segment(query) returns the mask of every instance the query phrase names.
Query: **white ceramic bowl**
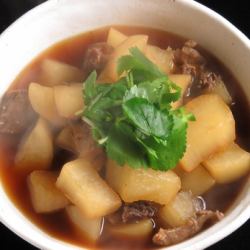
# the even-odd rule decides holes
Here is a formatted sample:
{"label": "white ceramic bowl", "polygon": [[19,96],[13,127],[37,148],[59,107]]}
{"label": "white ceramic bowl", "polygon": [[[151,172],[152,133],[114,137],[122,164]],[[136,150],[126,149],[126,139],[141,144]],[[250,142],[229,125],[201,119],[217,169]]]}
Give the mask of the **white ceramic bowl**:
{"label": "white ceramic bowl", "polygon": [[[61,40],[82,32],[108,25],[121,24],[153,27],[169,31],[193,39],[215,55],[232,71],[240,83],[250,103],[250,40],[226,20],[211,10],[191,0],[135,0],[131,1],[119,0],[51,0],[35,8],[20,18],[5,31],[0,37],[0,95],[2,95],[8,86],[22,69],[38,54],[51,45]],[[238,228],[250,217],[250,195],[249,191],[250,183],[249,181],[224,219],[212,227],[196,236],[182,243],[168,248],[168,250],[203,249],[225,237]],[[46,234],[24,217],[7,196],[0,182],[0,221],[21,237],[39,248],[50,250],[67,250],[80,248],[54,238]]]}

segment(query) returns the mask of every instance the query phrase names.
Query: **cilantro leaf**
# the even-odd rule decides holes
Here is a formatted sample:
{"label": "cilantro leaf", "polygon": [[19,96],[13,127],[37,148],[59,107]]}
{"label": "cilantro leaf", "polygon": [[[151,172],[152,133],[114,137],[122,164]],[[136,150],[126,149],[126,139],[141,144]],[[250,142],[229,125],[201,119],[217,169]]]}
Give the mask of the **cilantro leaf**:
{"label": "cilantro leaf", "polygon": [[171,103],[176,101],[180,99],[181,95],[181,88],[172,82],[168,79],[167,80],[167,84],[165,86],[167,90],[162,94],[161,98],[161,102],[162,104]]}
{"label": "cilantro leaf", "polygon": [[123,109],[124,113],[131,123],[139,129],[145,134],[163,138],[167,138],[171,129],[173,125],[172,118],[169,114],[158,109],[146,99],[137,97],[135,97],[123,103]]}
{"label": "cilantro leaf", "polygon": [[156,78],[164,76],[167,76],[162,72],[160,71],[158,67],[154,64],[142,53],[140,51],[138,48],[134,47],[129,50],[131,55],[122,56],[118,61],[117,65],[117,69],[118,75],[121,75],[123,72],[131,70],[138,71],[141,73],[142,70],[147,76],[147,78],[152,78],[152,77]]}
{"label": "cilantro leaf", "polygon": [[143,82],[133,86],[128,90],[126,92],[124,96],[124,101],[128,100],[134,97],[140,97],[150,100],[148,101],[155,104],[159,104],[163,109],[165,107],[170,108],[169,104],[176,101],[180,98],[181,94],[181,88],[174,84],[165,77],[162,77],[157,79],[153,81]]}
{"label": "cilantro leaf", "polygon": [[192,114],[186,113],[183,107],[173,110],[171,104],[176,101],[181,97],[181,88],[174,83],[155,65],[142,54],[138,48],[130,48],[130,55],[123,56],[118,60],[117,69],[118,73],[123,75],[116,83],[96,84],[97,75],[95,71],[91,73],[85,82],[83,90],[83,95],[85,106],[82,119],[91,126],[93,138],[104,147],[108,156],[120,165],[128,164],[130,167],[137,168],[141,167],[164,171],[175,167],[183,156],[186,149],[186,137],[188,122],[195,120]]}
{"label": "cilantro leaf", "polygon": [[147,152],[147,156],[150,166],[154,169],[165,171],[169,169],[174,168],[178,163],[178,162],[183,156],[186,150],[186,134],[188,125],[188,121],[195,119],[192,115],[184,113],[184,109],[179,109],[175,111],[176,115],[173,119],[174,119],[174,126],[167,140],[163,140],[158,138],[153,137],[149,137],[143,140],[144,139],[137,138],[137,139],[145,149]]}
{"label": "cilantro leaf", "polygon": [[133,131],[129,126],[124,123],[120,123],[118,124],[114,124],[114,125],[110,130],[106,146],[106,150],[108,157],[109,157],[114,160],[120,165],[123,166],[126,162],[129,166],[133,166],[135,168],[139,168],[145,166],[147,166],[146,159],[144,158],[144,154],[142,149],[140,145],[135,142],[134,139]]}
{"label": "cilantro leaf", "polygon": [[95,87],[97,75],[96,71],[93,71],[88,77],[85,82],[84,85],[83,91],[84,101],[87,106],[93,98],[96,96],[96,89]]}
{"label": "cilantro leaf", "polygon": [[170,135],[169,136],[167,141],[159,140],[155,139],[157,138],[152,138],[151,140],[147,141],[147,144],[151,146],[157,153],[157,157],[149,153],[148,155],[148,159],[151,165],[155,167],[157,169],[164,171],[174,168],[178,163],[178,162],[183,156],[186,149],[186,135],[187,123],[180,122],[180,119],[176,119],[176,116],[174,119],[175,122],[180,123],[176,127],[176,123]]}

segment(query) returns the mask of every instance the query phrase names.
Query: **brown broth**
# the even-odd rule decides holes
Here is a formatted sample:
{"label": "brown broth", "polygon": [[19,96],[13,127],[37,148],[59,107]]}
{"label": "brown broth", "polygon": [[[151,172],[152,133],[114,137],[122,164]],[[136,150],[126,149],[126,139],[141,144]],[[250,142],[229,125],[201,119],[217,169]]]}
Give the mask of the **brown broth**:
{"label": "brown broth", "polygon": [[[62,211],[48,215],[36,214],[32,208],[26,183],[26,176],[19,173],[15,170],[13,159],[16,151],[16,146],[20,138],[14,137],[0,136],[0,175],[5,191],[16,206],[26,216],[41,229],[56,238],[78,245],[85,246],[96,249],[151,249],[155,248],[149,240],[143,242],[138,240],[120,239],[111,239],[105,230],[104,225],[104,232],[97,246],[93,246],[85,239],[79,236],[72,228],[64,212]],[[29,83],[38,79],[40,62],[46,58],[52,58],[80,67],[83,59],[84,53],[88,45],[97,42],[106,40],[108,27],[107,27],[79,35],[56,44],[48,49],[36,58],[25,68],[11,85],[9,89],[26,88]],[[213,56],[200,47],[200,49],[212,68],[221,75],[234,99],[235,103],[232,108],[236,120],[237,128],[237,140],[245,149],[250,150],[250,120],[250,110],[249,105],[244,94],[236,80],[228,70]],[[228,209],[235,199],[245,182],[246,178],[234,183],[222,186],[217,186],[203,196],[208,200],[208,208],[219,209],[224,212]],[[181,47],[186,39],[177,36],[163,31],[148,28],[136,27],[124,27],[119,26],[118,29],[128,35],[141,33],[149,35],[149,43],[164,48],[170,47],[175,48]],[[58,150],[54,161],[59,168],[70,156],[63,159],[60,155],[66,155]]]}

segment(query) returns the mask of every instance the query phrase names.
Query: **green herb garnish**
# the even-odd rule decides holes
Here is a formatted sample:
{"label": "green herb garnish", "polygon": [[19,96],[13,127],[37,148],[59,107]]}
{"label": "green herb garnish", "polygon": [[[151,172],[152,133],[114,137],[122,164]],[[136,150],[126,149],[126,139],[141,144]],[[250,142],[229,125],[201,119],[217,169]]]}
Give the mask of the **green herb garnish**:
{"label": "green herb garnish", "polygon": [[169,79],[167,75],[162,72],[136,48],[130,48],[130,55],[124,56],[118,60],[117,71],[119,75],[127,75],[122,77],[116,83],[96,84],[97,75],[95,71],[91,73],[85,82],[83,92],[83,96],[85,104],[82,119],[91,126],[93,136],[97,142],[105,147],[108,157],[114,160],[120,165],[128,164],[130,167],[137,168],[142,167],[165,171],[175,167],[183,155],[186,149],[186,132],[189,120],[195,120],[193,115],[185,112],[183,108],[172,109],[171,103],[177,101],[181,95],[181,89]]}

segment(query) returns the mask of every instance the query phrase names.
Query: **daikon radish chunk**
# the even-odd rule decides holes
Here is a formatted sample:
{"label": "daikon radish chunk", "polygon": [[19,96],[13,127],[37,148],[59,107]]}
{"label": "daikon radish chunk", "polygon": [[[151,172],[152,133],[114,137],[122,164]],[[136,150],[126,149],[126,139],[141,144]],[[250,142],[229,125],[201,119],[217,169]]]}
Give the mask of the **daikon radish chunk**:
{"label": "daikon radish chunk", "polygon": [[113,28],[110,28],[108,35],[107,42],[109,45],[115,48],[120,45],[123,41],[125,41],[128,37],[119,31]]}
{"label": "daikon radish chunk", "polygon": [[70,119],[76,119],[76,112],[77,112],[83,109],[84,104],[83,99],[82,88],[82,84],[80,83],[72,83],[74,84],[64,85],[60,85],[54,86],[54,94],[56,107],[58,112],[61,117],[64,117]]}
{"label": "daikon radish chunk", "polygon": [[216,84],[214,84],[208,88],[206,92],[210,94],[216,94],[220,96],[224,101],[226,103],[229,105],[232,103],[232,98],[228,91],[226,86],[224,82],[219,78],[218,78],[216,82],[214,83]]}
{"label": "daikon radish chunk", "polygon": [[174,170],[180,178],[181,180],[181,185],[182,190],[191,191],[193,195],[201,195],[213,187],[215,183],[215,180],[204,167],[200,165],[196,168],[190,172],[187,172],[178,167]]}
{"label": "daikon radish chunk", "polygon": [[133,238],[131,237],[140,238],[145,238],[149,236],[152,233],[153,229],[153,225],[151,220],[148,219],[137,222],[128,224],[114,226],[110,226],[109,228],[109,232],[115,236],[126,237],[128,237]]}
{"label": "daikon radish chunk", "polygon": [[145,54],[148,59],[158,66],[158,68],[162,71],[167,74],[173,69],[173,51],[169,49],[167,50],[166,48],[165,50],[153,45],[149,45],[146,48],[146,50]]}
{"label": "daikon radish chunk", "polygon": [[48,86],[52,86],[65,83],[72,82],[80,82],[84,80],[84,74],[81,70],[74,66],[67,64],[66,63],[51,59],[44,59],[41,65],[41,73],[39,81],[41,83]]}
{"label": "daikon radish chunk", "polygon": [[132,202],[142,200],[153,201],[157,203],[163,204],[167,204],[170,200],[174,198],[177,193],[180,189],[181,185],[179,177],[172,171],[170,170],[166,172],[158,171],[151,169],[143,169],[145,168],[135,169],[131,168],[128,166],[119,166],[115,163],[109,159],[107,167],[106,177],[107,181],[121,197],[123,201],[128,202]]}
{"label": "daikon radish chunk", "polygon": [[30,102],[33,109],[42,117],[46,119],[56,126],[60,126],[64,123],[64,119],[60,118],[58,113],[56,107],[54,96],[54,92],[53,88],[41,85],[37,83],[31,83],[29,86],[28,93]]}
{"label": "daikon radish chunk", "polygon": [[69,204],[69,202],[67,198],[62,194],[60,190],[57,189],[55,185],[57,178],[58,174],[56,172],[48,171],[43,171],[40,170],[32,172],[27,178],[28,186],[31,198],[32,205],[34,209],[37,213],[48,213],[56,211],[65,207]]}
{"label": "daikon radish chunk", "polygon": [[71,205],[66,207],[66,212],[77,234],[81,237],[86,237],[93,242],[96,242],[101,234],[103,225],[103,219],[102,217],[93,219],[90,219],[83,215],[83,213],[75,206]]}
{"label": "daikon radish chunk", "polygon": [[190,192],[184,192],[182,191],[177,194],[173,200],[159,210],[159,216],[165,227],[169,227],[169,226],[173,227],[177,227],[182,225],[186,223],[189,218],[195,215],[195,206],[194,208],[192,193]]}
{"label": "daikon radish chunk", "polygon": [[233,144],[223,151],[217,153],[213,155],[207,160],[203,162],[204,165],[209,172],[214,178],[218,183],[229,183],[234,181],[245,175],[249,172],[250,168],[250,153],[244,150],[237,145],[238,144],[233,143]]}
{"label": "daikon radish chunk", "polygon": [[92,165],[87,161],[83,159],[78,159],[70,162],[64,165],[58,178],[56,184],[59,189],[63,192],[74,205],[76,205],[87,218],[98,218],[114,212],[121,206],[121,201],[119,197],[107,184],[99,175]]}
{"label": "daikon radish chunk", "polygon": [[134,35],[129,37],[118,46],[115,49],[110,59],[101,73],[98,79],[99,82],[102,83],[109,82],[113,82],[117,81],[119,77],[117,73],[117,65],[118,59],[122,56],[130,54],[129,49],[135,47],[136,47],[143,53],[144,53],[146,48],[148,37],[149,36],[143,35]]}
{"label": "daikon radish chunk", "polygon": [[230,145],[235,139],[235,123],[234,118],[230,109],[222,99],[217,95],[202,95],[194,99],[185,105],[186,110],[194,114],[196,121],[189,123],[187,131],[187,149],[185,153],[183,158],[180,160],[180,164],[184,170],[191,171],[200,165],[199,164],[207,159],[216,152],[220,151]]}
{"label": "daikon radish chunk", "polygon": [[51,132],[49,127],[46,121],[41,118],[37,122],[35,126],[28,135],[24,135],[24,136],[18,148],[17,153],[15,157],[15,165],[18,171],[25,172],[29,172],[35,170],[44,169],[48,169],[52,163],[53,155],[53,140]]}
{"label": "daikon radish chunk", "polygon": [[185,74],[171,74],[173,75],[169,75],[169,79],[175,83],[175,84],[181,88],[181,98],[177,101],[172,104],[172,107],[175,108],[176,108],[182,105],[183,99],[183,97],[187,89],[191,82],[191,75]]}

